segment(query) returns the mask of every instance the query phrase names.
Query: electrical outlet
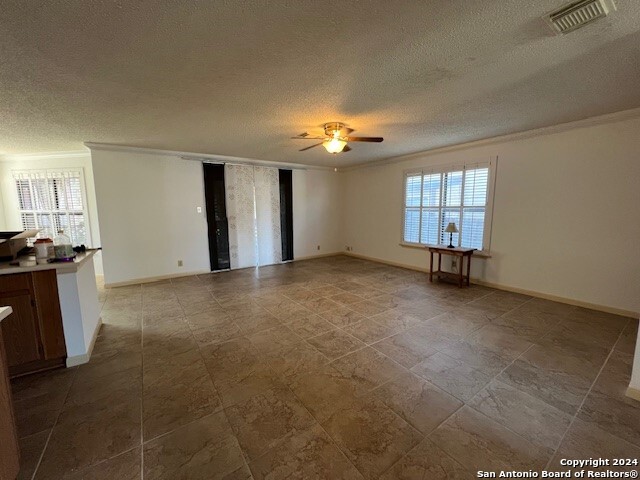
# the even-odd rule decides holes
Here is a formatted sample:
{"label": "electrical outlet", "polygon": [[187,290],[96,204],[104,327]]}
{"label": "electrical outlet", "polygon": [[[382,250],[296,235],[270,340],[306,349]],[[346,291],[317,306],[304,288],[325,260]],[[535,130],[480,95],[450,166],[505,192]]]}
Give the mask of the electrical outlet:
{"label": "electrical outlet", "polygon": [[451,264],[452,268],[457,268],[457,259],[453,258],[455,259],[452,259]]}
{"label": "electrical outlet", "polygon": [[196,206],[197,213],[202,213],[202,207],[198,206],[197,208]]}
{"label": "electrical outlet", "polygon": [[182,260],[178,260],[177,265],[179,266],[177,267],[181,267],[183,266],[183,262]]}

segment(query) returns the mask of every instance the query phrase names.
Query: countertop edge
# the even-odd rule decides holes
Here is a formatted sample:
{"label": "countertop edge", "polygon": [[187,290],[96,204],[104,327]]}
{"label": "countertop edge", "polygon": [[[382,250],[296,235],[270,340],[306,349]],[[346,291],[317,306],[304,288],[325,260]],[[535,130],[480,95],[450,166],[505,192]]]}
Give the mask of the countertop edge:
{"label": "countertop edge", "polygon": [[0,322],[10,315],[13,312],[12,307],[8,306],[2,306],[4,307],[0,307]]}
{"label": "countertop edge", "polygon": [[[98,252],[98,249],[90,249],[85,252],[79,254],[73,262],[50,263],[42,265],[25,266],[4,266],[0,263],[0,275],[5,275],[47,270],[55,270],[59,273],[72,273],[77,271],[90,259]],[[4,262],[5,265],[9,262]]]}

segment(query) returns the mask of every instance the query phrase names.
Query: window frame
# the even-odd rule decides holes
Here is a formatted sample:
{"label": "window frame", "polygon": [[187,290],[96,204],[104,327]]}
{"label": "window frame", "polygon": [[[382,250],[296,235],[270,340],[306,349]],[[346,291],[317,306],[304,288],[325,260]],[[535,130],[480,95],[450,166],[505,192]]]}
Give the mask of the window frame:
{"label": "window frame", "polygon": [[[80,186],[82,202],[82,213],[85,224],[85,245],[89,246],[92,245],[92,237],[91,224],[87,199],[87,194],[84,167],[66,167],[62,168],[44,168],[22,169],[12,169],[13,186],[16,197],[16,205],[22,228],[24,228],[24,224],[22,218],[24,213],[32,213],[36,222],[36,228],[43,229],[37,225],[38,214],[54,214],[56,211],[68,213],[73,211],[78,212],[79,210],[47,210],[21,209],[20,200],[17,190],[17,180],[24,180],[18,177],[21,175],[27,175],[28,177],[32,197],[33,199],[33,180],[32,175],[37,174],[44,175],[48,180],[51,173],[73,173],[77,174],[80,181]],[[58,232],[53,232],[54,237]]]}
{"label": "window frame", "polygon": [[[490,256],[492,227],[493,210],[495,190],[495,185],[498,157],[497,156],[487,159],[481,159],[462,163],[448,164],[443,164],[407,169],[403,171],[402,181],[401,218],[400,245],[411,247],[426,247],[435,245],[417,242],[409,242],[404,239],[405,231],[406,212],[407,208],[412,208],[406,206],[407,196],[407,177],[413,175],[419,174],[423,176],[431,174],[440,174],[471,169],[476,166],[481,165],[488,165],[488,173],[487,199],[485,207],[485,215],[483,229],[483,244],[482,249],[476,250],[476,254],[483,256]],[[424,187],[424,178],[423,177],[421,183],[420,204],[418,208],[420,215],[420,223],[422,220],[423,201]],[[440,213],[445,206],[442,205],[442,196],[439,205],[433,208],[437,208]],[[462,190],[461,197],[461,202],[464,202],[464,190]],[[461,211],[464,207],[464,203],[460,207]],[[441,181],[441,192],[442,190],[442,179]],[[458,236],[461,240],[462,235]]]}

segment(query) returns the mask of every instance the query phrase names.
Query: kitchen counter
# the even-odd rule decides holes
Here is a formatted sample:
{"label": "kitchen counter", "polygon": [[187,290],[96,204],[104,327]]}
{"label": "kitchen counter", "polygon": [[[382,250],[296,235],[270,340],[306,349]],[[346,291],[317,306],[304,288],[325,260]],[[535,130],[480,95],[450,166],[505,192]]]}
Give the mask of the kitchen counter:
{"label": "kitchen counter", "polygon": [[[97,251],[93,249],[80,253],[71,262],[57,262],[40,265],[22,266],[10,265],[8,261],[0,262],[0,283],[5,290],[0,289],[0,297],[11,298],[22,305],[21,312],[15,313],[22,325],[26,325],[30,319],[37,325],[30,329],[41,337],[41,343],[54,342],[54,335],[46,338],[43,335],[53,330],[59,330],[60,335],[55,335],[56,354],[44,359],[53,363],[59,359],[62,365],[69,367],[88,362],[101,324],[95,271],[93,258]],[[15,339],[10,340],[13,346],[11,356],[14,360],[21,356],[26,359],[30,345],[36,345],[36,340],[29,342],[25,332],[22,344]],[[44,299],[35,297],[44,290],[34,287],[36,276],[51,278],[47,284],[53,294]],[[29,357],[33,361],[25,364],[25,373],[32,371],[30,365],[38,366],[33,360],[38,352],[34,351]],[[27,331],[26,326],[10,329],[16,334]],[[19,296],[20,294],[32,295],[31,303]],[[12,361],[13,375],[20,374],[13,365],[17,362]],[[44,352],[41,356],[47,357],[47,349],[43,347],[39,349]],[[36,255],[29,255],[34,261]],[[39,301],[44,303],[40,306],[36,305]],[[25,256],[19,258],[24,260]]]}
{"label": "kitchen counter", "polygon": [[[56,270],[60,273],[76,272],[84,263],[91,259],[99,251],[96,249],[92,249],[85,252],[77,254],[73,261],[67,262],[56,262],[39,265],[23,266],[10,265],[9,261],[0,262],[0,275],[46,270]],[[32,259],[35,263],[35,255],[30,255],[19,257],[23,260],[27,258]]]}

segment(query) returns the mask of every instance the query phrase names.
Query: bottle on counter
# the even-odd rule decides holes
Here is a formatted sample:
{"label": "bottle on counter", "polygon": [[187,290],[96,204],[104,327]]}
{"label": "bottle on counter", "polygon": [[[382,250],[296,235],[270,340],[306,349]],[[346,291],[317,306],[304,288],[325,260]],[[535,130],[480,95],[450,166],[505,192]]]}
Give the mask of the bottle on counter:
{"label": "bottle on counter", "polygon": [[49,238],[40,238],[35,241],[34,245],[36,253],[36,260],[38,264],[46,264],[50,258],[54,258],[54,246],[53,241]]}
{"label": "bottle on counter", "polygon": [[60,229],[57,236],[53,239],[55,258],[59,260],[66,260],[70,259],[74,257],[74,253],[71,242],[70,237],[64,234],[64,230]]}

